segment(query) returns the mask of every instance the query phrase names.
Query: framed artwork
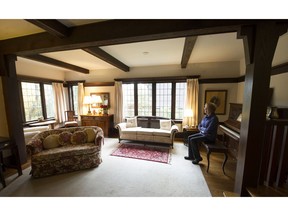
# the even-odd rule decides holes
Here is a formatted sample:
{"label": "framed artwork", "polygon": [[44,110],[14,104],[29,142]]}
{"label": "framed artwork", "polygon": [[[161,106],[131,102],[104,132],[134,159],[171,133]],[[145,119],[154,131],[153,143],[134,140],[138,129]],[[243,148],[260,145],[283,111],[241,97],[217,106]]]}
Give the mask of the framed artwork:
{"label": "framed artwork", "polygon": [[91,104],[91,107],[94,108],[101,108],[101,104],[102,106],[104,105],[108,107],[106,108],[110,108],[110,96],[109,92],[98,92],[96,93],[90,93],[91,96],[99,96],[101,98],[101,102],[93,104]]}
{"label": "framed artwork", "polygon": [[220,115],[225,115],[226,113],[226,108],[227,94],[227,90],[206,90],[205,93],[205,98],[204,103],[211,102],[215,103],[217,107],[215,114]]}

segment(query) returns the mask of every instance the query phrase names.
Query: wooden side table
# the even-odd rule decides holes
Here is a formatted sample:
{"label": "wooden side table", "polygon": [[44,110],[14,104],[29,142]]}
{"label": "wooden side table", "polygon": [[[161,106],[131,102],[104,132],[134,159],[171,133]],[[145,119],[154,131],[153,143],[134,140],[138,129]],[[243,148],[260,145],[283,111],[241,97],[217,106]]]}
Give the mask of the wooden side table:
{"label": "wooden side table", "polygon": [[[6,137],[0,137],[0,182],[2,183],[3,187],[6,187],[6,184],[4,176],[3,171],[4,166],[8,166],[6,167],[17,169],[19,177],[21,174],[22,176],[22,170],[19,155],[18,148],[16,145],[12,145],[10,139]],[[15,161],[16,165],[8,165],[4,164],[3,156],[2,152],[7,149],[9,149],[15,157]]]}
{"label": "wooden side table", "polygon": [[101,128],[102,128],[103,132],[104,132],[104,136],[107,137],[109,136],[109,130],[111,133],[113,126],[113,115],[111,114],[104,115],[106,114],[102,115],[81,115],[81,125],[84,126],[97,126]]}
{"label": "wooden side table", "polygon": [[193,134],[198,133],[199,131],[197,127],[184,127],[183,130],[183,142],[185,146],[188,146],[188,137]]}

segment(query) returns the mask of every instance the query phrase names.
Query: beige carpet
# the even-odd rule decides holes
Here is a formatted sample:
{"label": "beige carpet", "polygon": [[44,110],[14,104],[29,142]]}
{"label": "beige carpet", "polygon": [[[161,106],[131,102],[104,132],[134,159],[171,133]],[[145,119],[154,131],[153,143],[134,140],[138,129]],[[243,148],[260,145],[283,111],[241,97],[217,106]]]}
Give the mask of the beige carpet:
{"label": "beige carpet", "polygon": [[6,179],[7,183],[7,187],[0,190],[0,197],[81,197],[210,197],[211,195],[201,171],[200,167],[192,164],[191,161],[184,160],[183,156],[187,155],[187,147],[180,143],[176,143],[171,151],[172,155],[171,163],[167,164],[135,159],[109,156],[118,147],[118,139],[106,138],[102,153],[103,162],[98,168],[86,170],[37,179],[33,179],[29,174],[30,168],[24,170],[23,175],[19,177],[15,175]]}

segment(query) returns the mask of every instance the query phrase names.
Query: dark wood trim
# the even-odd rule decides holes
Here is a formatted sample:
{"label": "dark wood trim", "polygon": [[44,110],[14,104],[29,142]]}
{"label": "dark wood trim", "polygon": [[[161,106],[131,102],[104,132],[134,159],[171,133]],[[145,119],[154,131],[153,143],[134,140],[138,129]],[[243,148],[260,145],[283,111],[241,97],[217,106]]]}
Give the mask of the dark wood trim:
{"label": "dark wood trim", "polygon": [[186,68],[190,58],[192,52],[197,39],[197,36],[193,36],[191,37],[187,37],[186,36],[185,41],[182,57],[181,64],[181,68]]}
{"label": "dark wood trim", "polygon": [[[278,40],[281,31],[278,31],[282,28],[287,30],[287,26],[280,26],[270,20],[269,22],[264,22],[248,27],[252,29],[245,28],[245,37],[248,39],[243,42],[247,44],[244,46],[245,57],[246,66],[244,96],[242,113],[245,118],[242,119],[241,126],[241,134],[238,153],[236,174],[235,179],[235,187],[234,191],[242,196],[248,195],[246,188],[249,187],[256,187],[258,186],[261,167],[262,151],[261,150],[263,146],[265,134],[265,129],[266,115],[268,100],[271,71],[271,66]],[[261,98],[261,100],[255,100],[255,98]]]}
{"label": "dark wood trim", "polygon": [[51,58],[42,55],[38,55],[39,54],[35,55],[29,55],[21,56],[21,57],[36,61],[55,66],[63,68],[74,71],[86,74],[89,74],[89,70],[78,66],[67,63]]}
{"label": "dark wood trim", "polygon": [[42,110],[44,119],[47,119],[47,113],[45,99],[44,84],[45,83],[39,83],[40,85],[40,92],[41,98]]}
{"label": "dark wood trim", "polygon": [[164,82],[175,81],[179,81],[177,82],[183,81],[183,82],[187,80],[188,79],[199,78],[200,76],[201,75],[197,75],[193,76],[185,76],[187,77],[179,76],[161,77],[149,77],[137,78],[133,78],[113,79],[116,81],[121,81],[126,83],[139,82]]}
{"label": "dark wood trim", "polygon": [[138,94],[137,83],[134,83],[134,108],[135,116],[138,116]]}
{"label": "dark wood trim", "polygon": [[156,83],[152,83],[152,116],[156,116]]}
{"label": "dark wood trim", "polygon": [[237,83],[239,82],[239,78],[238,77],[236,78],[217,78],[203,79],[199,79],[199,84],[217,83]]}
{"label": "dark wood trim", "polygon": [[287,73],[288,71],[288,62],[284,63],[279,65],[273,66],[271,71],[271,75],[276,75],[284,73]]}
{"label": "dark wood trim", "polygon": [[39,82],[46,83],[50,84],[54,82],[59,83],[64,83],[64,81],[58,80],[45,79],[45,78],[34,77],[21,75],[17,75],[17,79],[20,81],[29,82]]}
{"label": "dark wood trim", "polygon": [[68,37],[70,33],[70,29],[66,26],[60,22],[56,20],[52,19],[27,19],[25,20],[43,29],[49,33],[50,34],[57,37],[62,38]]}
{"label": "dark wood trim", "polygon": [[3,61],[5,64],[7,72],[6,76],[2,77],[3,93],[4,98],[5,102],[5,106],[9,135],[10,139],[13,144],[17,145],[19,153],[21,163],[25,163],[27,160],[26,148],[25,143],[23,131],[22,122],[20,99],[20,95],[18,90],[19,88],[17,79],[16,66],[15,62],[17,58],[15,55],[7,55],[2,57],[4,58]]}
{"label": "dark wood trim", "polygon": [[49,33],[40,33],[16,38],[4,40],[0,42],[0,49],[3,54],[12,53],[19,55],[30,55],[48,52],[61,51],[65,50],[80,49],[91,47],[96,47],[119,44],[154,40],[203,35],[233,32],[237,32],[240,26],[260,22],[256,20],[179,20],[181,19],[171,20],[167,19],[163,20],[144,19],[142,20],[111,20],[100,22],[79,26],[73,28],[69,37],[65,38],[57,38]]}
{"label": "dark wood trim", "polygon": [[114,86],[114,82],[92,82],[94,83],[90,82],[92,83],[84,83],[84,87],[88,87],[99,86]]}
{"label": "dark wood trim", "polygon": [[100,59],[126,72],[127,72],[131,69],[129,67],[120,61],[103,50],[101,48],[97,47],[92,47],[88,48],[84,48],[83,50],[94,56],[95,56]]}
{"label": "dark wood trim", "polygon": [[171,119],[175,119],[176,103],[176,82],[172,82],[172,87],[171,92],[172,90],[171,94],[172,98],[171,99]]}

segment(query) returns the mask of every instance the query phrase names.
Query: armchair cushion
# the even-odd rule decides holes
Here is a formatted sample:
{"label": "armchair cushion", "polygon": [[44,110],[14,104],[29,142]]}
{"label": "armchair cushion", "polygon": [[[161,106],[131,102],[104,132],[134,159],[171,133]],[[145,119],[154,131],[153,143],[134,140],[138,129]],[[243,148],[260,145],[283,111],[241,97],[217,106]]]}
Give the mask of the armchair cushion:
{"label": "armchair cushion", "polygon": [[160,129],[162,130],[166,130],[170,131],[171,127],[171,120],[160,120]]}
{"label": "armchair cushion", "polygon": [[133,127],[137,127],[137,117],[132,117],[134,118],[127,118],[127,122],[126,127],[128,128]]}
{"label": "armchair cushion", "polygon": [[71,137],[71,143],[74,144],[83,144],[85,143],[87,139],[86,134],[84,131],[77,131],[73,133]]}
{"label": "armchair cushion", "polygon": [[63,132],[59,134],[59,141],[60,145],[64,146],[67,145],[71,144],[71,139],[72,133],[68,131],[63,131]]}
{"label": "armchair cushion", "polygon": [[93,129],[91,128],[88,128],[84,129],[84,131],[85,132],[87,137],[87,141],[88,143],[93,142],[94,142],[96,135]]}
{"label": "armchair cushion", "polygon": [[59,140],[59,135],[57,134],[52,134],[48,136],[44,139],[43,144],[44,149],[47,149],[56,148],[60,145]]}

